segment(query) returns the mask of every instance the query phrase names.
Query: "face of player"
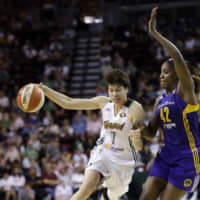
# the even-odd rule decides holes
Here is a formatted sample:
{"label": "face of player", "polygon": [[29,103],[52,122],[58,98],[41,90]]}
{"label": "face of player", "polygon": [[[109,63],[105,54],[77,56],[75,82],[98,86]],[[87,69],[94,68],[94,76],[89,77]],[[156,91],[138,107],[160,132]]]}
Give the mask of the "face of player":
{"label": "face of player", "polygon": [[173,68],[170,64],[166,63],[163,63],[162,67],[161,65],[160,83],[162,89],[165,89],[170,92],[171,91],[175,88],[177,84],[177,79],[178,81],[175,70]]}
{"label": "face of player", "polygon": [[116,84],[112,84],[114,85],[108,85],[108,92],[109,96],[113,103],[120,105],[126,104],[125,103],[127,100],[128,88],[126,88],[123,86]]}

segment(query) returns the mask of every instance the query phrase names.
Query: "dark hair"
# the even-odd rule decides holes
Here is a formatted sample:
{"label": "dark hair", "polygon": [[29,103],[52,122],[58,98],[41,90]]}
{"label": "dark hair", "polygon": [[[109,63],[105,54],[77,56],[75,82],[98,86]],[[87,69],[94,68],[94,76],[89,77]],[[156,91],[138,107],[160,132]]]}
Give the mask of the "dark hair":
{"label": "dark hair", "polygon": [[115,69],[113,70],[106,75],[105,80],[109,86],[109,84],[115,84],[124,86],[126,88],[130,88],[130,81],[128,75],[123,71],[119,69]]}
{"label": "dark hair", "polygon": [[[192,73],[194,66],[194,64],[187,60],[184,60],[186,64],[188,67],[188,68],[191,72]],[[173,68],[174,68],[174,62],[172,58],[170,58],[164,62],[168,64]]]}
{"label": "dark hair", "polygon": [[[185,60],[186,65],[188,66],[188,70],[193,74],[195,74],[194,71],[196,66],[195,65],[195,64],[187,60]],[[194,77],[193,79],[195,88],[195,92],[196,94],[199,90],[200,86],[199,81],[197,81]],[[172,58],[170,58],[164,62],[170,65],[170,68],[171,66],[174,70],[174,62]]]}
{"label": "dark hair", "polygon": [[172,58],[170,58],[163,63],[165,63],[169,64],[171,68],[175,69],[174,68],[174,62]]}

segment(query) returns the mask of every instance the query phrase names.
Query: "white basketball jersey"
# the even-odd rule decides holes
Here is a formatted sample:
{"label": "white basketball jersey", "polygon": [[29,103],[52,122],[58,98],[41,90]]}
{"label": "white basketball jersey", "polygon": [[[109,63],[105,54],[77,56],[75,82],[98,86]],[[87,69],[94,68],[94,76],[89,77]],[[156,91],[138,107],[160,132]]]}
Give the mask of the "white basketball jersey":
{"label": "white basketball jersey", "polygon": [[133,101],[129,100],[126,105],[123,106],[116,116],[115,117],[114,110],[114,103],[110,101],[106,104],[102,110],[102,114],[103,126],[101,132],[102,144],[106,157],[109,157],[109,160],[120,165],[120,164],[128,166],[133,166],[137,160],[137,156],[135,150],[132,145],[131,141],[129,137],[130,131],[132,127],[132,125],[128,118],[128,112],[129,106],[132,102]]}

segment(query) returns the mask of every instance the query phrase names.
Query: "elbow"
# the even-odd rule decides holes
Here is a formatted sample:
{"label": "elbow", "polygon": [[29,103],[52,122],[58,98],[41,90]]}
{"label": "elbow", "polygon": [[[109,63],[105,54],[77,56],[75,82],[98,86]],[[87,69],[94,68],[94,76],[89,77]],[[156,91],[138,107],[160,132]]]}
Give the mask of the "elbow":
{"label": "elbow", "polygon": [[69,109],[70,107],[69,103],[68,103],[64,101],[63,101],[59,103],[59,106],[64,109]]}
{"label": "elbow", "polygon": [[69,109],[69,107],[67,105],[63,104],[60,106],[64,109]]}
{"label": "elbow", "polygon": [[178,64],[183,63],[185,62],[183,57],[181,53],[179,51],[175,51],[171,56],[173,58],[174,62]]}

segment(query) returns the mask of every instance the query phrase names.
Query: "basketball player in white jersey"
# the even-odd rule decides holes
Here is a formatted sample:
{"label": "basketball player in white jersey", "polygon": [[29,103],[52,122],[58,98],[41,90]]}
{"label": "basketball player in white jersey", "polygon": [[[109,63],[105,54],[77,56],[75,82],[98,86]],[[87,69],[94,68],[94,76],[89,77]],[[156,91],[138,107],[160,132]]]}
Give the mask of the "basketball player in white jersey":
{"label": "basketball player in white jersey", "polygon": [[85,178],[79,190],[72,196],[71,200],[86,200],[101,183],[107,190],[107,195],[100,199],[119,200],[122,195],[126,193],[134,171],[134,167],[137,161],[136,150],[142,150],[142,140],[139,132],[135,131],[134,135],[130,135],[130,131],[135,120],[144,121],[144,112],[142,106],[138,102],[128,99],[127,95],[130,85],[129,77],[119,69],[109,72],[105,79],[107,83],[109,97],[100,96],[89,99],[83,99],[71,98],[48,87],[40,84],[40,87],[48,98],[60,106],[65,109],[78,110],[91,110],[102,109],[102,117],[103,123],[100,137],[95,148],[92,150],[88,166],[85,171]]}

